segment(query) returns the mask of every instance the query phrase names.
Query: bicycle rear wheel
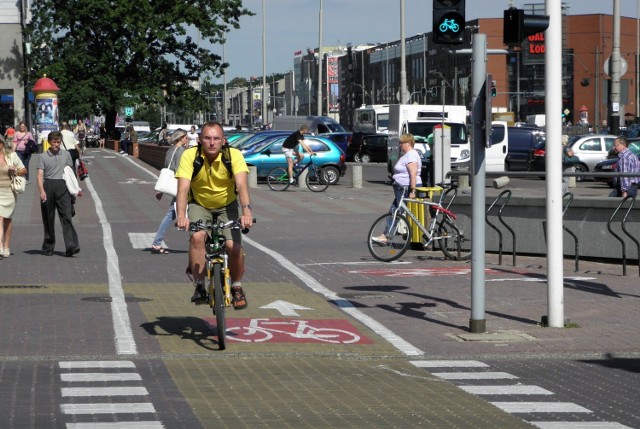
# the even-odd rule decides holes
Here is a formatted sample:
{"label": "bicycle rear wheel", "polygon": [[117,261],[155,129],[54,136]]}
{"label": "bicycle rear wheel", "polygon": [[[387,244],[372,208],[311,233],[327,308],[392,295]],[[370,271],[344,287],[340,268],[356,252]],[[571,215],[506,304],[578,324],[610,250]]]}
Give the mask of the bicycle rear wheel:
{"label": "bicycle rear wheel", "polygon": [[471,217],[467,214],[463,212],[456,212],[456,218],[455,223],[450,217],[445,217],[441,223],[437,233],[441,238],[439,242],[441,250],[446,257],[453,260],[468,260],[471,255]]}
{"label": "bicycle rear wheel", "polygon": [[289,179],[287,169],[280,167],[275,167],[268,172],[267,177],[267,183],[270,189],[274,191],[284,191],[290,186]]}
{"label": "bicycle rear wheel", "polygon": [[214,263],[212,273],[210,280],[209,292],[212,293],[213,299],[213,313],[216,319],[216,328],[219,347],[220,351],[226,349],[226,331],[225,308],[225,302],[223,289],[225,280],[224,275],[224,271],[221,263]]}
{"label": "bicycle rear wheel", "polygon": [[314,192],[322,192],[326,190],[329,185],[329,178],[327,174],[323,169],[319,168],[314,168],[309,170],[306,179],[306,184],[309,189]]}
{"label": "bicycle rear wheel", "polygon": [[[372,256],[379,261],[388,262],[393,261],[401,257],[410,246],[411,238],[411,230],[407,218],[403,215],[397,215],[394,222],[393,214],[385,214],[377,219],[370,228],[367,243],[368,248]],[[383,240],[378,240],[378,238],[383,236],[387,238]],[[387,225],[391,225],[386,234]]]}

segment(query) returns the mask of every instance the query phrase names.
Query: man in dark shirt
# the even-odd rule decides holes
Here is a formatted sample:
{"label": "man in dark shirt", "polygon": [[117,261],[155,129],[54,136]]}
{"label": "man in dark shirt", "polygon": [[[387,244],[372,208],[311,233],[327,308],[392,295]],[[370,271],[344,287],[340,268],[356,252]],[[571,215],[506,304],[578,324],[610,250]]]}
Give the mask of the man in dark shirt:
{"label": "man in dark shirt", "polygon": [[[299,145],[302,145],[307,152],[311,155],[314,154],[313,150],[304,142],[304,135],[308,130],[308,125],[302,125],[299,129],[293,133],[284,141],[282,146],[288,165],[288,172],[290,183],[294,183],[293,169],[294,163],[300,163],[304,157],[303,155],[299,150]],[[296,161],[292,160],[295,155]]]}

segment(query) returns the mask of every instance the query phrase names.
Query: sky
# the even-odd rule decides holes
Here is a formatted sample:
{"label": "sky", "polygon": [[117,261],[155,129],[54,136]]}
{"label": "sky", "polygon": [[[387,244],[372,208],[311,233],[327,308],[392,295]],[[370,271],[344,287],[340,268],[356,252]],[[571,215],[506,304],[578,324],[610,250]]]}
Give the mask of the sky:
{"label": "sky", "polygon": [[[400,39],[400,0],[323,0],[323,46],[379,44]],[[266,74],[285,73],[292,69],[294,51],[318,48],[319,40],[319,22],[320,0],[265,0]],[[255,16],[241,18],[240,23],[241,28],[228,33],[224,51],[225,61],[230,64],[226,74],[227,83],[235,77],[263,76],[262,37],[263,33],[262,0],[243,0],[243,6],[255,13]],[[432,0],[405,0],[405,38],[431,31]],[[531,0],[466,0],[466,21],[481,18],[499,18],[503,16],[503,11],[511,6],[522,8],[527,4],[544,2]],[[569,15],[601,13],[613,14],[613,0],[573,0],[563,2],[569,5]],[[622,16],[636,17],[640,0],[620,0]],[[223,52],[222,46],[213,46],[213,50],[221,56]],[[221,79],[214,79],[214,83],[223,83]]]}

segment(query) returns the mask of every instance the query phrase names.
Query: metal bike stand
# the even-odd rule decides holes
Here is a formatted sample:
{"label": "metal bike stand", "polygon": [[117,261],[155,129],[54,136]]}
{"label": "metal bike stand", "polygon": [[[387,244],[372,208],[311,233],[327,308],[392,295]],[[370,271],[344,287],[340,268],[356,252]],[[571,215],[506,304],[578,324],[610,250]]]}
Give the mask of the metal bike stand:
{"label": "metal bike stand", "polygon": [[[574,238],[574,246],[575,268],[575,272],[579,272],[579,241],[577,235],[570,230],[563,222],[563,229],[568,233]],[[574,197],[573,193],[567,191],[563,196],[563,201],[567,196],[568,198],[567,202],[563,210],[563,218]]]}
{"label": "metal bike stand", "polygon": [[512,194],[510,190],[506,190],[499,194],[487,210],[485,218],[486,223],[498,233],[499,237],[499,243],[498,247],[499,259],[498,264],[502,265],[503,236],[501,231],[489,220],[489,213],[496,204],[503,199],[502,203],[498,212],[498,220],[508,229],[512,236],[513,248],[512,256],[513,258],[513,266],[516,266],[516,239],[514,230],[506,224],[502,217],[502,211],[510,199]]}
{"label": "metal bike stand", "polygon": [[622,244],[623,277],[627,275],[626,265],[626,245],[623,239],[612,230],[611,225],[612,222],[618,212],[626,202],[627,200],[631,199],[631,203],[623,217],[621,221],[621,226],[622,230],[630,239],[634,241],[637,247],[638,256],[638,260],[639,274],[640,276],[640,243],[627,231],[626,226],[627,217],[633,208],[635,204],[635,197],[627,196],[620,203],[617,207],[607,223],[607,227],[610,233]]}

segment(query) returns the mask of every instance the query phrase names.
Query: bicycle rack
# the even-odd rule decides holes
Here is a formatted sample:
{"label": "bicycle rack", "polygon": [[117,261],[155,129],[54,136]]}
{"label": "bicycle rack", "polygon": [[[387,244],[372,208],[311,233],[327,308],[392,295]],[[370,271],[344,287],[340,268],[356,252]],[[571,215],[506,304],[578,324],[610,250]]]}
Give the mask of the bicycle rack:
{"label": "bicycle rack", "polygon": [[[570,230],[565,226],[563,221],[563,229],[568,233],[574,238],[575,262],[575,272],[579,272],[579,241],[577,235]],[[563,217],[574,198],[574,194],[570,192],[566,192],[563,196],[563,201],[568,196],[568,200],[563,210]]]}
{"label": "bicycle rack", "polygon": [[512,194],[510,190],[505,190],[496,198],[487,210],[485,218],[486,223],[498,233],[499,237],[499,247],[498,251],[499,255],[499,265],[502,265],[502,260],[503,238],[502,232],[490,221],[488,216],[493,207],[504,197],[504,200],[500,206],[498,213],[498,218],[501,223],[508,229],[512,236],[513,246],[513,266],[516,266],[516,240],[515,233],[512,228],[508,226],[505,222],[502,217],[502,211],[510,199]]}
{"label": "bicycle rack", "polygon": [[627,276],[626,249],[626,245],[623,239],[612,230],[611,225],[612,222],[619,210],[620,210],[627,200],[631,199],[631,203],[623,217],[621,221],[621,226],[622,230],[630,239],[634,241],[637,247],[638,256],[638,260],[639,274],[640,276],[640,243],[627,231],[626,226],[627,217],[633,208],[635,204],[635,197],[627,196],[620,203],[617,207],[607,223],[607,227],[610,233],[621,243],[622,247],[623,272],[623,276]]}

